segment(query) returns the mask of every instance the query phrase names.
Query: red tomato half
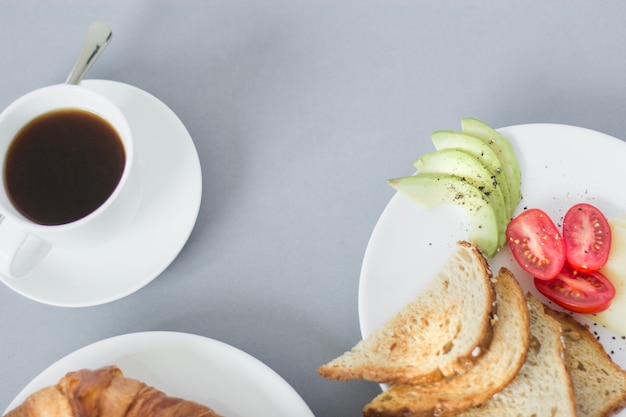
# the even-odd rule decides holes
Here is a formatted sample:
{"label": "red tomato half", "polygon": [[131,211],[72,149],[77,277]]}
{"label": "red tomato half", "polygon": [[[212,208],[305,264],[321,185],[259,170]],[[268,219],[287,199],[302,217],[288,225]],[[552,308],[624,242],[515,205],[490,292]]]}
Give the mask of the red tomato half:
{"label": "red tomato half", "polygon": [[574,312],[588,314],[597,313],[606,310],[609,306],[615,294],[615,289],[611,282],[603,275],[598,272],[583,272],[577,271],[566,265],[556,278],[549,280],[534,279],[535,287],[546,297],[562,307]]}
{"label": "red tomato half", "polygon": [[595,207],[588,204],[582,203],[576,205],[569,209],[564,218],[563,223],[563,238],[566,249],[568,263],[574,268],[581,271],[596,271],[602,268],[607,262],[610,250],[611,242],[611,232],[609,224],[604,215]]}
{"label": "red tomato half", "polygon": [[512,253],[515,259],[524,270],[534,277],[545,280],[554,278],[564,266],[566,258],[565,250],[559,230],[546,213],[539,209],[534,208],[526,210],[508,224],[506,231],[507,240]]}

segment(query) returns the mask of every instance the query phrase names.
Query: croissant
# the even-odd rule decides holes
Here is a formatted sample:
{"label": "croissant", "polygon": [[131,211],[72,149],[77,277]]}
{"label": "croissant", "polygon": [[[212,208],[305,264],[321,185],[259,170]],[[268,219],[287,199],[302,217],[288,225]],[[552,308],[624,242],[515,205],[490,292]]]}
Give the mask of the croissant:
{"label": "croissant", "polygon": [[108,366],[95,370],[81,370],[68,373],[55,385],[44,388],[32,394],[18,407],[8,413],[3,417],[168,417],[222,417],[211,409],[195,402],[168,396],[164,393],[140,381],[125,377],[120,369],[115,366]]}

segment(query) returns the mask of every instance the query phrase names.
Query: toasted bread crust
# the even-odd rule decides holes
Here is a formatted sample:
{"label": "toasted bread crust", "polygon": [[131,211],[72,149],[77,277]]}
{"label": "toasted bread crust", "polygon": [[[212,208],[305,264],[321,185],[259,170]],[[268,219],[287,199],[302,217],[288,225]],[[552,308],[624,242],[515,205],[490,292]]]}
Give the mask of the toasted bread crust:
{"label": "toasted bread crust", "polygon": [[362,379],[385,383],[422,383],[435,381],[453,375],[465,372],[486,350],[490,344],[493,336],[491,320],[495,311],[495,293],[493,288],[491,271],[486,259],[475,245],[465,242],[459,242],[456,250],[444,268],[415,299],[382,326],[349,351],[318,369],[318,373],[325,378],[340,380]]}
{"label": "toasted bread crust", "polygon": [[577,412],[579,417],[606,417],[614,414],[626,407],[626,372],[613,362],[600,343],[587,327],[574,319],[571,315],[548,308],[546,308],[547,313],[559,322],[562,328],[565,347],[565,359],[569,369],[577,405]]}
{"label": "toasted bread crust", "polygon": [[451,416],[480,404],[501,390],[514,379],[525,360],[530,338],[530,318],[523,291],[514,276],[508,269],[502,268],[497,276],[495,286],[498,310],[494,326],[494,336],[488,350],[467,373],[430,384],[420,385],[394,385],[378,396],[363,409],[364,417],[442,417]]}
{"label": "toasted bread crust", "polygon": [[533,295],[527,293],[526,297],[531,319],[531,340],[526,359],[516,378],[501,391],[479,406],[473,407],[456,416],[461,417],[499,417],[507,415],[516,416],[529,416],[576,417],[574,393],[568,369],[565,363],[564,354],[564,347],[561,341],[561,329],[559,323],[547,314],[545,306],[538,301]]}

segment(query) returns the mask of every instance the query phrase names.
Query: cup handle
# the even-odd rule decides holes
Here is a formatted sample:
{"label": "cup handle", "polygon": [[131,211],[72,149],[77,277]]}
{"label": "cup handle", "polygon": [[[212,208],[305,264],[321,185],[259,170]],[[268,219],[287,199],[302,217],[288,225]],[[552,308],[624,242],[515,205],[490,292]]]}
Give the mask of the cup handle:
{"label": "cup handle", "polygon": [[0,272],[5,276],[15,278],[25,275],[33,269],[49,252],[52,247],[51,244],[33,235],[23,231],[10,221],[0,214]]}

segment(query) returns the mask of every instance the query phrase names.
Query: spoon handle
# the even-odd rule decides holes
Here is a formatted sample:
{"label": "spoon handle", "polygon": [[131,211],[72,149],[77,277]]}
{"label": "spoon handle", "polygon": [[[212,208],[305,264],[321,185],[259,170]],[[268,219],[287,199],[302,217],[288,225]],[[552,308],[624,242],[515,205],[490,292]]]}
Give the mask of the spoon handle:
{"label": "spoon handle", "polygon": [[106,23],[100,22],[95,22],[90,27],[88,33],[76,62],[66,81],[67,84],[78,84],[100,55],[111,40],[112,36],[112,30]]}

